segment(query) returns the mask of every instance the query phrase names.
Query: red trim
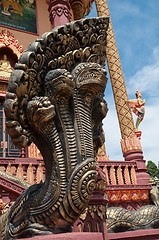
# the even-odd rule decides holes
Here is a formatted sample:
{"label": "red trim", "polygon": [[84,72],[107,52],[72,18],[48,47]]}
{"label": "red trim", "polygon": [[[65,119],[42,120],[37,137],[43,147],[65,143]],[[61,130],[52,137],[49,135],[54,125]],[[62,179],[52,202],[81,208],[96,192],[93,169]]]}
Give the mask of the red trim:
{"label": "red trim", "polygon": [[72,233],[67,232],[66,233],[50,234],[44,236],[44,235],[42,236],[38,236],[30,238],[24,239],[24,238],[20,240],[90,240],[94,239],[99,240],[103,240],[103,236],[101,232],[100,233],[94,232],[70,232]]}
{"label": "red trim", "polygon": [[0,93],[0,98],[4,99],[6,97],[6,93]]}

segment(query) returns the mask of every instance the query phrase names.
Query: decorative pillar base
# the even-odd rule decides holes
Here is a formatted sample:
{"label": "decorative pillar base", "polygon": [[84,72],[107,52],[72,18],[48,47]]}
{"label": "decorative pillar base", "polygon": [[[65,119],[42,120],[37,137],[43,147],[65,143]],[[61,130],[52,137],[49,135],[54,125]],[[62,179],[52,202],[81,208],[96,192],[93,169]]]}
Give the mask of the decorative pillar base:
{"label": "decorative pillar base", "polygon": [[141,144],[139,138],[135,135],[127,138],[125,138],[121,140],[121,144],[123,155],[125,159],[125,161],[135,161],[137,165],[136,174],[137,180],[137,184],[144,185],[148,185],[149,183],[150,177],[148,173],[146,173],[147,169],[145,164],[145,160],[143,158],[143,154]]}
{"label": "decorative pillar base", "polygon": [[142,185],[149,185],[150,177],[148,173],[146,173],[147,169],[145,163],[146,162],[143,158],[143,152],[140,150],[133,150],[131,151],[130,151],[124,154],[123,155],[126,161],[135,161],[137,165],[136,173],[137,183],[137,184]]}
{"label": "decorative pillar base", "polygon": [[135,151],[138,150],[142,151],[141,143],[140,142],[139,138],[135,135],[127,137],[126,137],[122,139],[121,140],[121,146],[123,154],[124,155],[127,153],[132,151],[135,150]]}

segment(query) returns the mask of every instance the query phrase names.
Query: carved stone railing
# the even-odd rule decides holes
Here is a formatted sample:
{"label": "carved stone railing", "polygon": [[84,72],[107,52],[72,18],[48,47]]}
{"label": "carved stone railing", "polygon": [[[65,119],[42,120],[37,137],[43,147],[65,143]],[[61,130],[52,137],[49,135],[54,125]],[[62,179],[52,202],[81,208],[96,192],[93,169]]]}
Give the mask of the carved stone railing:
{"label": "carved stone railing", "polygon": [[45,169],[43,160],[32,158],[0,158],[0,170],[2,170],[7,173],[15,176],[21,178],[19,179],[25,180],[29,183],[31,184],[38,183],[41,181],[44,181],[45,177]]}
{"label": "carved stone railing", "polygon": [[100,160],[99,165],[103,170],[104,171],[106,176],[107,188],[109,188],[115,185],[119,185],[123,186],[128,185],[135,185],[137,184],[136,173],[136,162],[117,161],[101,161]]}
{"label": "carved stone railing", "polygon": [[107,185],[106,190],[106,192],[108,200],[108,207],[116,206],[125,208],[129,210],[136,210],[145,205],[150,204],[149,193],[150,188],[151,190],[151,185],[145,184],[147,183],[143,184],[142,185],[138,183],[138,176],[137,174],[138,170],[138,166],[137,161],[99,161],[98,163],[99,167],[101,167],[105,173]]}
{"label": "carved stone railing", "polygon": [[[0,170],[2,170],[5,172],[20,178],[21,179],[25,180],[31,184],[38,183],[42,180],[43,181],[45,177],[45,172],[44,163],[42,159],[28,158],[0,158]],[[124,189],[126,185],[135,185],[137,184],[136,173],[136,162],[114,161],[101,161],[100,160],[99,165],[103,170],[105,172],[107,185],[107,189],[112,189],[110,188],[120,186]]]}
{"label": "carved stone railing", "polygon": [[[0,170],[2,170],[8,173],[18,177],[21,179],[25,180],[32,184],[35,183],[39,183],[42,179],[42,182],[45,178],[45,170],[44,163],[42,159],[30,158],[0,158]],[[137,185],[137,179],[136,174],[137,164],[134,160],[134,162],[120,161],[99,161],[98,164],[103,170],[105,172],[107,185],[107,189],[115,188],[119,188],[120,186],[123,190],[126,186],[132,186]]]}
{"label": "carved stone railing", "polygon": [[[136,174],[137,168],[137,162],[135,161],[131,162],[127,161],[103,161],[99,160],[98,163],[99,167],[102,168],[105,174],[107,185],[106,189],[106,193],[108,198],[108,206],[118,206],[118,205],[130,210],[136,210],[140,207],[150,203],[149,198],[149,190],[151,189],[151,185],[143,185],[137,184],[137,178]],[[45,179],[45,171],[44,164],[42,159],[30,158],[0,158],[0,169],[6,172],[25,180],[31,184],[35,183],[39,183],[40,181]],[[12,197],[8,197],[10,198],[9,202],[12,201]],[[17,194],[21,194],[18,191]]]}

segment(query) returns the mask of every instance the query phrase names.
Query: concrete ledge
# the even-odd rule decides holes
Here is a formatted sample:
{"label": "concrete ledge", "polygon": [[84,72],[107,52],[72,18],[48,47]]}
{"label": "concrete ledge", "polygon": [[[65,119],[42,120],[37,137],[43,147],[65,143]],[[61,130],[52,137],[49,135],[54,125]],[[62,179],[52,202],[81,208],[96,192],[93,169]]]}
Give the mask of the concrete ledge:
{"label": "concrete ledge", "polygon": [[103,238],[102,233],[88,232],[90,233],[86,232],[80,232],[82,233],[77,232],[73,232],[71,233],[55,234],[43,235],[30,238],[26,238],[22,240],[103,240]]}
{"label": "concrete ledge", "polygon": [[141,239],[148,240],[159,240],[159,229],[148,229],[144,230],[141,230],[125,232],[117,233],[109,233],[108,236],[109,240],[143,240]]}

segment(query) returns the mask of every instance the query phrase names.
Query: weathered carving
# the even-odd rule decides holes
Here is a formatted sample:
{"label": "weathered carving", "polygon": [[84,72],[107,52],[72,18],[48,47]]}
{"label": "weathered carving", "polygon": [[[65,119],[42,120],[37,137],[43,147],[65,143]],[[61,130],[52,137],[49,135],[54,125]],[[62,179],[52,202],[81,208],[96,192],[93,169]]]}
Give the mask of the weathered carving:
{"label": "weathered carving", "polygon": [[150,180],[150,182],[152,185],[152,189],[150,191],[150,198],[154,205],[159,206],[159,185],[158,184],[159,182],[157,177],[155,177],[155,178]]}
{"label": "weathered carving", "polygon": [[[99,118],[100,122],[97,121],[94,116],[98,113],[98,108],[93,108],[94,104],[98,102],[98,106],[104,105],[103,96],[107,80],[106,71],[102,68],[105,64],[105,58],[106,32],[108,25],[108,18],[95,18],[78,21],[56,28],[50,32],[44,34],[41,38],[30,44],[29,48],[22,54],[19,61],[11,75],[5,103],[5,110],[7,118],[7,128],[13,142],[19,147],[26,147],[33,141],[40,150],[45,162],[46,172],[46,178],[45,182],[32,186],[25,191],[11,208],[9,212],[2,216],[0,220],[1,239],[10,239],[34,236],[35,235],[69,231],[72,225],[78,217],[84,210],[87,205],[95,186],[96,172],[96,166],[95,155],[93,145],[93,130],[96,126],[100,126],[102,119],[106,113],[102,111]],[[100,139],[103,132],[99,132]]]}
{"label": "weathered carving", "polygon": [[147,205],[142,207],[136,211],[130,211],[126,209],[118,207],[111,207],[107,209],[107,228],[109,233],[118,232],[132,231],[144,229],[155,229],[159,227],[159,210],[158,206],[151,205]]}

